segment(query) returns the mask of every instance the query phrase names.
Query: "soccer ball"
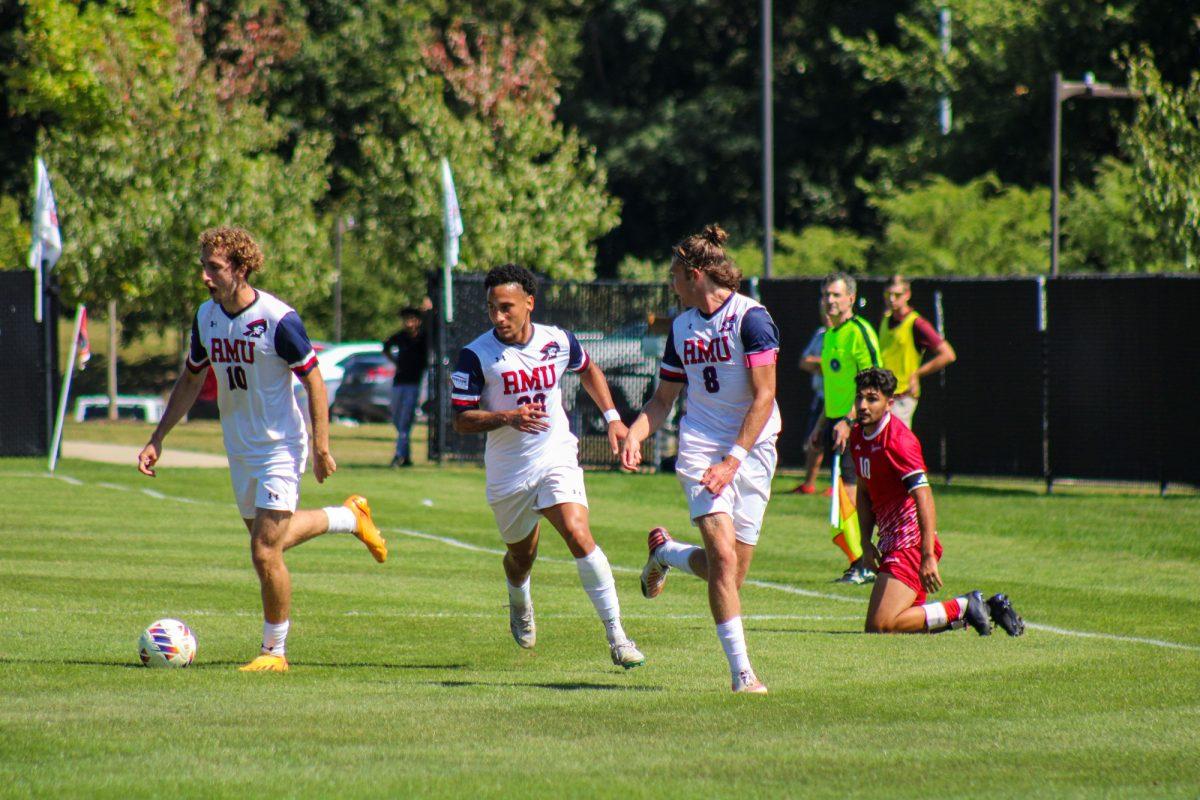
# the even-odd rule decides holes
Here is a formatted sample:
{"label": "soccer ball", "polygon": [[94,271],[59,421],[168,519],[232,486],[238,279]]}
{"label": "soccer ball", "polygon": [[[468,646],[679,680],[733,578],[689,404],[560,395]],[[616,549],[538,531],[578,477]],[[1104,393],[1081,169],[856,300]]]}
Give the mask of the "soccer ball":
{"label": "soccer ball", "polygon": [[143,665],[156,668],[180,668],[189,666],[193,662],[197,648],[196,638],[185,624],[179,620],[167,618],[156,621],[144,630],[139,639],[139,654]]}

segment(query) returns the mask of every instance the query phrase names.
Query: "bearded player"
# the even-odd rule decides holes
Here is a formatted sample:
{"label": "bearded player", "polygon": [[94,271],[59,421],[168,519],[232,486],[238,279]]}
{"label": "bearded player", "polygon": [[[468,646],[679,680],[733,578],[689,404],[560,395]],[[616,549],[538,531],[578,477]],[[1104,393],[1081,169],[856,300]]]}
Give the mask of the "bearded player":
{"label": "bearded player", "polygon": [[[1012,636],[1020,636],[1025,624],[1003,593],[986,600],[978,589],[947,601],[925,603],[928,592],[936,592],[943,584],[937,567],[943,550],[936,534],[936,511],[919,440],[892,411],[897,382],[892,372],[875,366],[857,373],[854,407],[857,422],[850,435],[848,448],[858,475],[857,508],[863,544],[865,565],[878,571],[864,627],[870,633],[933,633],[970,624],[981,636],[991,634],[993,622]],[[879,529],[878,548],[870,541],[876,525]]]}
{"label": "bearded player", "polygon": [[240,228],[221,227],[204,231],[200,237],[202,280],[212,299],[202,304],[193,319],[188,364],[172,391],[161,421],[138,457],[138,471],[153,478],[166,436],[191,408],[203,385],[210,363],[217,377],[220,417],[236,503],[250,535],[252,561],[260,581],[264,618],[261,654],[240,670],[258,672],[287,672],[286,639],[290,627],[291,579],[282,555],[285,550],[324,533],[355,533],[379,563],[387,558],[387,547],[372,519],[366,499],[354,494],[343,505],[314,510],[297,510],[300,481],[308,454],[308,434],[291,386],[293,373],[307,389],[314,450],[313,471],[321,483],[337,469],[328,442],[328,401],[314,351],[298,314],[279,299],[248,284],[251,275],[261,268],[264,254],[248,233]]}
{"label": "bearded player", "polygon": [[487,498],[506,548],[503,562],[509,599],[511,633],[520,648],[535,647],[536,627],[531,593],[531,571],[537,555],[542,517],[559,532],[574,558],[582,584],[604,626],[613,664],[628,669],[644,664],[645,658],[623,629],[617,592],[610,564],[591,534],[583,473],[578,464],[578,441],[569,428],[562,401],[561,380],[567,370],[577,373],[584,388],[604,414],[613,455],[626,431],[613,402],[605,377],[570,331],[532,322],[537,283],[530,270],[512,263],[492,269],[485,278],[488,311],[493,327],[461,350],[451,380],[456,433],[487,433],[485,456]]}
{"label": "bearded player", "polygon": [[673,320],[660,368],[660,384],[631,427],[622,450],[622,467],[632,471],[641,463],[641,443],[663,423],[685,384],[688,388],[686,411],[680,424],[676,474],[685,492],[690,517],[701,533],[703,547],[676,541],[662,528],[653,528],[648,537],[649,556],[641,576],[642,593],[649,599],[661,593],[669,569],[675,568],[707,581],[710,609],[729,665],[733,692],[766,693],[767,687],[757,678],[747,654],[739,594],[758,541],[777,458],[775,444],[781,425],[775,398],[775,374],[779,343],[778,329],[763,305],[737,292],[742,274],[722,247],[727,235],[719,226],[709,225],[700,233],[685,238],[672,249],[671,286],[687,309]]}

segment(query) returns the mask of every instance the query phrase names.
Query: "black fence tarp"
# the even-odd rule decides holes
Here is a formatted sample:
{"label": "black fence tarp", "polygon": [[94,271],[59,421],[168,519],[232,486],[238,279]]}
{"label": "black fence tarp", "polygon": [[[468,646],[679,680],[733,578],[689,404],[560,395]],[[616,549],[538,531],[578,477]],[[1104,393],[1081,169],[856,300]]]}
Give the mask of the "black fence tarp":
{"label": "black fence tarp", "polygon": [[[1200,484],[1200,472],[1194,454],[1200,450],[1200,429],[1185,409],[1189,400],[1200,395],[1200,370],[1194,366],[1188,333],[1200,311],[1200,279],[1189,277],[1070,277],[1040,280],[1036,278],[913,280],[911,305],[942,330],[959,359],[941,375],[924,380],[915,425],[930,469],[948,475],[986,475]],[[677,313],[677,300],[666,286],[596,283],[550,285],[539,298],[535,318],[582,332],[593,355],[609,347],[617,354],[598,358],[618,393],[623,417],[639,407],[652,388],[657,357],[646,331],[646,314]],[[759,296],[780,327],[781,343],[777,396],[784,424],[779,444],[781,466],[802,466],[804,427],[812,397],[810,376],[797,367],[802,351],[819,323],[820,279],[774,279],[749,282],[744,289]],[[456,279],[456,323],[447,329],[450,362],[460,347],[489,327],[481,279]],[[883,315],[883,278],[859,279],[857,312],[877,327]],[[444,458],[476,460],[482,454],[483,437],[458,437],[451,431],[442,444]],[[582,463],[612,463],[599,436],[581,442]],[[619,355],[636,349],[633,340],[643,341],[642,359]],[[578,388],[565,386],[568,406],[575,408]],[[438,423],[436,414],[430,425],[435,448]],[[450,413],[444,390],[440,413]]]}
{"label": "black fence tarp", "polygon": [[34,320],[34,271],[0,271],[0,386],[4,386],[5,408],[0,420],[0,456],[39,456],[48,454],[52,411],[58,390],[57,335],[58,302],[51,295],[45,324]]}

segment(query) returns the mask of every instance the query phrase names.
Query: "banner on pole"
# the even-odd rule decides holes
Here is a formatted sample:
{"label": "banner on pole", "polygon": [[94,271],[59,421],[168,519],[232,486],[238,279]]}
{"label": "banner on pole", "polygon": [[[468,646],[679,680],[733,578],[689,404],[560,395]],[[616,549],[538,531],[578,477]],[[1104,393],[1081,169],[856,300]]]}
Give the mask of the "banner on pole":
{"label": "banner on pole", "polygon": [[464,231],[463,222],[448,158],[442,157],[440,162],[443,199],[444,252],[443,270],[444,316],[446,322],[453,323],[454,313],[452,291],[452,270],[459,262],[459,239]]}
{"label": "banner on pole", "polygon": [[29,254],[29,265],[31,269],[38,269],[44,260],[51,270],[61,256],[62,244],[55,199],[46,167],[40,156],[36,161],[36,192],[35,207],[32,225],[32,242]]}

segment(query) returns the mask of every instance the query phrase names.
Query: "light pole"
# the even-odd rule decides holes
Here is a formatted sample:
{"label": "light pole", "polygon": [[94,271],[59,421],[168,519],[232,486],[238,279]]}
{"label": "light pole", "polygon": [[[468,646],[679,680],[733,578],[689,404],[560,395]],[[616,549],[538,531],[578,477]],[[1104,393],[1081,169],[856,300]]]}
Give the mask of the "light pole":
{"label": "light pole", "polygon": [[1058,273],[1060,242],[1059,208],[1061,167],[1061,136],[1062,104],[1065,100],[1078,96],[1100,99],[1135,99],[1141,96],[1139,92],[1123,87],[1115,87],[1109,84],[1097,83],[1092,72],[1086,73],[1083,82],[1064,81],[1060,72],[1054,72],[1053,80],[1052,121],[1051,232],[1051,252],[1050,275],[1055,278]]}
{"label": "light pole", "polygon": [[342,251],[343,239],[346,232],[355,228],[355,222],[353,217],[339,214],[335,221],[334,230],[333,252],[335,277],[333,291],[334,312],[333,323],[333,335],[335,343],[341,343],[342,339]]}
{"label": "light pole", "polygon": [[773,253],[774,202],[773,169],[772,59],[772,0],[762,0],[761,7],[762,49],[762,93],[763,159],[762,163],[763,177],[763,221],[764,227],[763,250],[763,276],[769,279],[772,275]]}

